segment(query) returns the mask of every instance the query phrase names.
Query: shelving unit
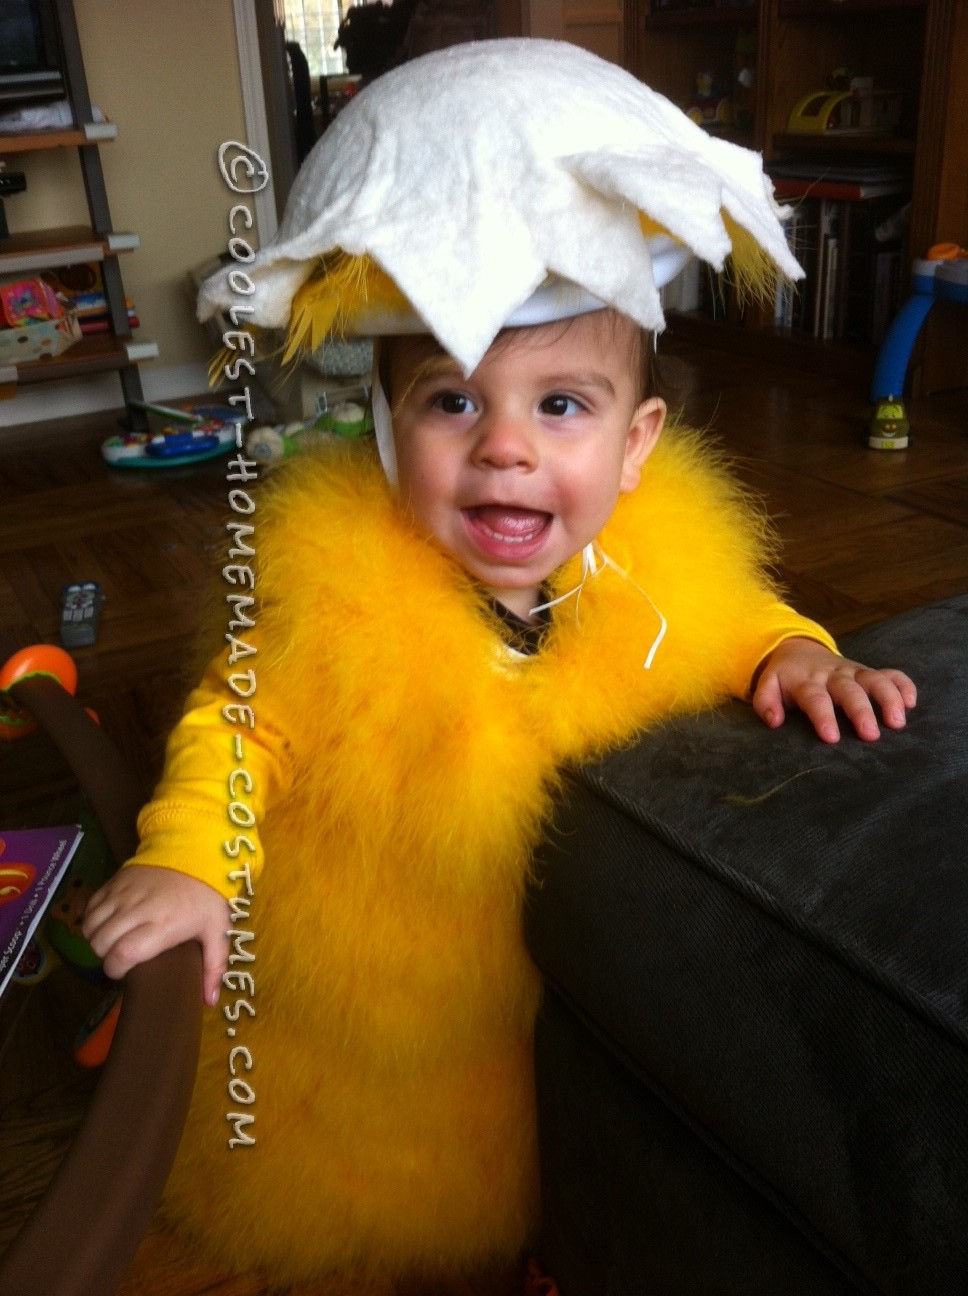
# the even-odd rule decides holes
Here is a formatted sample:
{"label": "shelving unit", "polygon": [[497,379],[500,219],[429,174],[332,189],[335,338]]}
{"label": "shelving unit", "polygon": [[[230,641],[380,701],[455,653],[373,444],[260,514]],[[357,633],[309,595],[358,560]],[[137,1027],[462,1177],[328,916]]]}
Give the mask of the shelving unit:
{"label": "shelving unit", "polygon": [[[759,4],[751,3],[696,7],[666,8],[648,0],[632,0],[627,7],[627,45],[632,71],[652,87],[684,108],[695,98],[697,74],[708,71],[716,82],[731,85],[735,82],[740,45],[756,45],[759,21]],[[715,133],[751,148],[755,143],[757,90],[755,82],[742,122],[715,128]]]}
{"label": "shelving unit", "polygon": [[138,249],[139,243],[137,235],[118,231],[98,233],[89,226],[76,225],[15,234],[0,241],[0,273],[6,274],[31,269],[51,269],[83,262],[102,262],[107,256]]}
{"label": "shelving unit", "polygon": [[138,364],[159,354],[156,344],[132,337],[118,257],[139,247],[138,235],[113,230],[98,146],[117,137],[115,124],[95,122],[85,74],[72,0],[54,0],[64,80],[75,128],[0,136],[0,158],[50,149],[77,149],[91,224],[31,231],[0,239],[0,275],[27,273],[86,263],[99,263],[109,317],[109,333],[85,337],[59,356],[17,364],[0,364],[0,385],[37,383],[59,378],[71,378],[96,372],[117,371],[132,428],[145,426],[145,413],[131,405],[144,400]]}
{"label": "shelving unit", "polygon": [[[668,8],[659,0],[626,0],[627,47],[630,70],[681,106],[691,101],[698,71],[711,71],[723,82],[730,80],[741,33],[747,45],[752,34],[756,46],[751,125],[747,130],[722,130],[723,135],[762,152],[767,169],[793,161],[882,164],[902,170],[912,202],[902,257],[905,285],[911,260],[939,241],[968,242],[968,0],[758,0],[750,4]],[[876,348],[833,342],[774,327],[772,309],[732,303],[718,321],[691,314],[674,317],[676,333],[753,354],[765,354],[808,368],[861,376],[872,369]],[[822,89],[833,69],[841,67],[874,78],[875,88],[897,90],[901,96],[901,121],[890,135],[789,132],[790,111],[805,94]],[[911,367],[919,393],[959,382],[962,375],[951,372],[951,356],[968,353],[968,327],[961,347],[927,327]]]}

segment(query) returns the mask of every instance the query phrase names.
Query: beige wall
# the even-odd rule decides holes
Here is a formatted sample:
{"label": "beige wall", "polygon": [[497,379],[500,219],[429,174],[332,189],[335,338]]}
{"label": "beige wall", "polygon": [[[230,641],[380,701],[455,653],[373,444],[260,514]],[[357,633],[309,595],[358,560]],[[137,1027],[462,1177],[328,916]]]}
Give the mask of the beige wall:
{"label": "beige wall", "polygon": [[[232,197],[216,170],[215,154],[222,140],[245,138],[232,0],[74,0],[92,102],[118,125],[118,139],[100,149],[114,228],[139,233],[142,247],[121,259],[126,291],[134,300],[142,326],[137,335],[158,343],[160,357],[145,366],[146,377],[154,366],[207,365],[213,346],[196,320],[184,284],[187,270],[225,249],[228,240],[227,219]],[[87,212],[76,150],[58,150],[8,161],[27,172],[28,190],[5,203],[11,231],[87,222]]]}

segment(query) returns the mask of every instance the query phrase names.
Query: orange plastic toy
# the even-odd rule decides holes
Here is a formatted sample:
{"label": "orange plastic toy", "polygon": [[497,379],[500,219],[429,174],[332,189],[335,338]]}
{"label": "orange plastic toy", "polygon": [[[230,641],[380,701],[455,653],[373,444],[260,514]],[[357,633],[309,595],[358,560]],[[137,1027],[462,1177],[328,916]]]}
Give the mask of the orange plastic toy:
{"label": "orange plastic toy", "polygon": [[[69,654],[57,646],[44,644],[30,646],[15,653],[0,668],[0,696],[4,694],[18,682],[35,676],[45,676],[58,681],[67,693],[74,695],[77,684],[77,668]],[[7,702],[0,697],[0,739],[16,739],[27,735],[38,727],[28,710]]]}

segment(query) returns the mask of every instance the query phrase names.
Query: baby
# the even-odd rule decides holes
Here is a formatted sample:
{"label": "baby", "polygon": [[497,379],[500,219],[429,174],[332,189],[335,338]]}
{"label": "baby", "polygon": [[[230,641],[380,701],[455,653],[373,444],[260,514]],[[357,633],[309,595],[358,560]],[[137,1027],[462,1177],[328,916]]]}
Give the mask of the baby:
{"label": "baby", "polygon": [[[195,1100],[167,1194],[168,1216],[225,1268],[260,1269],[285,1282],[325,1272],[449,1274],[521,1253],[537,1220],[537,1171],[530,1049],[540,984],[523,945],[520,916],[531,851],[551,813],[556,774],[564,763],[587,759],[667,716],[740,695],[774,729],[799,707],[825,742],[839,740],[838,709],[863,740],[903,725],[916,691],[906,675],[842,659],[827,633],[783,604],[766,575],[770,542],[762,521],[698,436],[678,428],[662,436],[666,406],[647,386],[648,311],[554,282],[482,339],[462,336],[461,317],[476,306],[450,285],[441,322],[425,294],[363,261],[369,331],[379,336],[373,392],[379,454],[355,444],[305,455],[278,470],[258,494],[251,564],[259,609],[235,635],[234,656],[214,659],[171,738],[163,781],[140,817],[140,852],[90,903],[84,930],[111,977],[186,939],[201,944],[205,1002],[231,994],[221,1013],[207,1013]],[[532,42],[495,42],[420,59],[379,82],[340,117],[335,149],[346,162],[352,127],[404,132],[413,80],[469,94],[472,115],[524,72],[559,66],[573,94],[575,56],[593,84],[625,77],[579,51]],[[306,180],[294,195],[277,249],[291,289],[293,227],[314,228]],[[330,309],[332,262],[323,262],[290,310]],[[446,236],[438,230],[438,262],[426,276],[454,271]]]}

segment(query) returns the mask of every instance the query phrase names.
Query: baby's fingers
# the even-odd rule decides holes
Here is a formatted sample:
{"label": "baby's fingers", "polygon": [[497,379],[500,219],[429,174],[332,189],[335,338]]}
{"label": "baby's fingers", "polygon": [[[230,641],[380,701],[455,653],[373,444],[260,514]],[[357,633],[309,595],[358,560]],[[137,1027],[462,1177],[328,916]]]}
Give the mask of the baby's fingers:
{"label": "baby's fingers", "polygon": [[[916,704],[916,690],[911,680],[901,672],[890,670],[859,670],[851,684],[832,684],[832,690],[843,688],[841,704],[861,737],[869,736],[858,727],[855,715],[861,718],[865,728],[870,728],[866,718],[868,713],[873,714],[875,704],[878,709],[887,728],[900,729],[906,725],[906,710]],[[858,687],[868,700],[866,707],[857,697],[855,691]]]}
{"label": "baby's fingers", "polygon": [[830,679],[827,686],[832,703],[839,707],[853,728],[858,737],[865,741],[874,741],[880,737],[880,730],[871,699],[874,694],[862,681],[860,677],[852,677],[842,674],[833,674]]}
{"label": "baby's fingers", "polygon": [[[793,691],[791,699],[810,721],[816,733],[824,742],[835,743],[839,741],[840,732],[836,717],[835,702],[828,685],[817,681],[809,681],[801,684]],[[874,737],[877,737],[877,728],[866,695],[862,695],[874,726]]]}
{"label": "baby's fingers", "polygon": [[200,938],[203,963],[203,998],[206,1005],[214,1006],[218,1001],[222,978],[228,967],[228,938],[226,932],[211,931],[203,934]]}
{"label": "baby's fingers", "polygon": [[112,892],[102,889],[89,899],[81,925],[82,934],[98,957],[105,959],[109,952],[140,920],[133,912],[118,904]]}
{"label": "baby's fingers", "polygon": [[130,920],[121,918],[107,920],[88,939],[92,949],[102,960],[103,970],[108,977],[117,980],[123,978],[132,967],[153,957],[166,948],[165,933],[156,923],[146,922],[132,924]]}
{"label": "baby's fingers", "polygon": [[917,690],[912,680],[901,671],[890,669],[872,672],[874,678],[870,683],[868,691],[880,707],[885,724],[892,728],[903,728],[906,723],[906,710],[915,708],[917,701]]}
{"label": "baby's fingers", "polygon": [[751,698],[751,704],[756,714],[769,728],[778,728],[785,720],[785,710],[782,691],[776,672],[764,671]]}

